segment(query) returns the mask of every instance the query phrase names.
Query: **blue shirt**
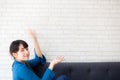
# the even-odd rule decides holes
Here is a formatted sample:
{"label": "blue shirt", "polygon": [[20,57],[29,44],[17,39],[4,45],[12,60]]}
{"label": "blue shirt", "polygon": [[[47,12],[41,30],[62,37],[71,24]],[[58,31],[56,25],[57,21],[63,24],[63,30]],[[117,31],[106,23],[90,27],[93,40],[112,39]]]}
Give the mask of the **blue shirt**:
{"label": "blue shirt", "polygon": [[[42,78],[41,78],[34,73],[27,65],[21,62],[15,60],[12,66],[13,76],[13,80],[53,80],[55,76],[54,72],[48,68],[46,70]],[[37,65],[42,65],[46,63],[46,59],[43,54],[42,58],[38,57],[35,53],[35,58],[31,60],[26,61],[30,64],[31,67],[35,67]]]}

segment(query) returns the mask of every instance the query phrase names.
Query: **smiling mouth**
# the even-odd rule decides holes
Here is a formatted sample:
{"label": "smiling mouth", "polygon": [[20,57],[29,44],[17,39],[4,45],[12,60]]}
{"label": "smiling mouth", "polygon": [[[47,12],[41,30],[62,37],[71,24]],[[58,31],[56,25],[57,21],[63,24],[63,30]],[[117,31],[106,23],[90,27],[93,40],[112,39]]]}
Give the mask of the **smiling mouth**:
{"label": "smiling mouth", "polygon": [[29,57],[29,55],[23,55],[23,57]]}

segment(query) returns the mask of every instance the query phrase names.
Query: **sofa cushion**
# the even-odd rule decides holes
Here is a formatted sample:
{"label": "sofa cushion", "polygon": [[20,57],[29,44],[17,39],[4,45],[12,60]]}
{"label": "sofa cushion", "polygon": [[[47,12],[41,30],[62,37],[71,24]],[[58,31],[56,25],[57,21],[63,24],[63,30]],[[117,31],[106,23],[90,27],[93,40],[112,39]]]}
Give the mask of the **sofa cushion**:
{"label": "sofa cushion", "polygon": [[[66,75],[72,80],[120,80],[120,62],[83,62],[85,63],[79,62],[64,62],[66,63],[61,63],[56,65],[54,69],[54,71],[56,75],[56,77],[60,76],[61,75]],[[45,70],[49,65],[49,63],[48,63],[43,66],[37,66],[37,68],[35,70],[36,73],[41,77],[43,74]]]}

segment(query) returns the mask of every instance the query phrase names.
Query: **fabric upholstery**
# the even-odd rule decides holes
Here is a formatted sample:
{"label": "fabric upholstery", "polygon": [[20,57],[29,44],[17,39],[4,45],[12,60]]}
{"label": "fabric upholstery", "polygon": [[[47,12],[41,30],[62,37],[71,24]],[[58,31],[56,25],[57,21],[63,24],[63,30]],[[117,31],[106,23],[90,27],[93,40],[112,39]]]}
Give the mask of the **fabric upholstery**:
{"label": "fabric upholstery", "polygon": [[[79,62],[64,62],[66,63],[61,63],[56,65],[54,69],[54,71],[56,75],[56,77],[60,76],[61,75],[67,75],[70,79],[71,80],[120,80],[120,62],[83,62],[85,63]],[[37,66],[37,68],[35,70],[36,73],[40,76],[44,75],[43,74],[43,73],[48,66],[49,64],[48,62],[46,65],[42,66],[43,67]]]}

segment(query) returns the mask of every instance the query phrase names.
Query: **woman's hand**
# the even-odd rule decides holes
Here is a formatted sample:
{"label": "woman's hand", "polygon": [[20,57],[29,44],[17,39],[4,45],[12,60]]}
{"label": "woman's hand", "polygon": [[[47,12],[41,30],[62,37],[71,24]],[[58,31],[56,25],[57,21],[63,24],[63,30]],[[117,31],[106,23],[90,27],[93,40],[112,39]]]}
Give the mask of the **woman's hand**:
{"label": "woman's hand", "polygon": [[51,63],[54,65],[55,65],[63,61],[64,59],[64,57],[62,56],[58,56],[58,57],[54,59]]}
{"label": "woman's hand", "polygon": [[63,61],[64,59],[64,57],[62,56],[60,56],[56,58],[52,61],[51,62],[49,67],[52,71],[53,70],[54,66],[59,63]]}
{"label": "woman's hand", "polygon": [[31,30],[33,29],[28,29],[28,33],[33,37],[31,38],[36,38],[37,37],[35,31]]}

